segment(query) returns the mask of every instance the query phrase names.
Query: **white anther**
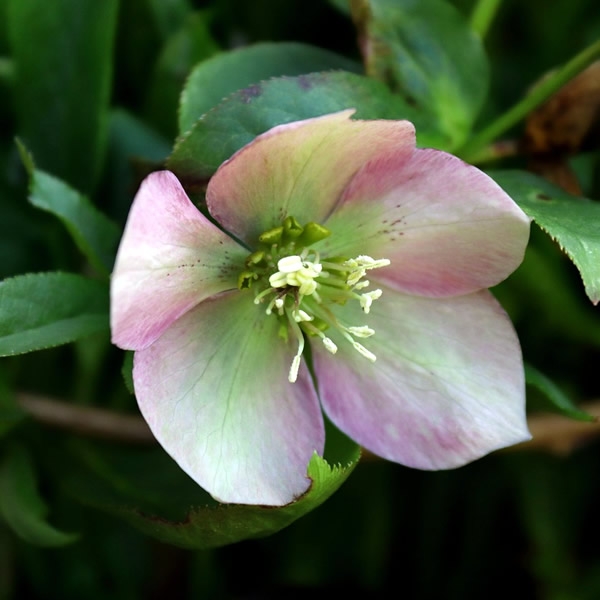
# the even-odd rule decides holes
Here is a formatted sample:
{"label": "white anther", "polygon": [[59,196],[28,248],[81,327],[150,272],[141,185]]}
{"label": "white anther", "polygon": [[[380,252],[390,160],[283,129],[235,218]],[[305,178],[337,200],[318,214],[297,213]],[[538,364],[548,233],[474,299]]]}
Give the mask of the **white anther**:
{"label": "white anther", "polygon": [[289,372],[288,379],[290,383],[296,382],[298,374],[301,361],[301,355],[296,355],[293,360]]}
{"label": "white anther", "polygon": [[365,293],[360,296],[360,304],[364,312],[367,314],[370,312],[370,308],[374,300],[380,298],[382,294],[382,289],[377,289],[370,292]]}
{"label": "white anther", "polygon": [[314,293],[317,287],[317,283],[312,279],[302,282],[299,286],[299,290],[300,294],[304,296],[306,295],[310,295]]}
{"label": "white anther", "polygon": [[317,276],[310,270],[304,268],[291,275],[288,275],[289,278],[294,278],[298,286],[306,282],[311,281]]}
{"label": "white anther", "polygon": [[324,336],[322,339],[322,341],[325,347],[330,353],[334,354],[337,352],[338,348],[336,344],[329,338]]}
{"label": "white anther", "polygon": [[370,308],[372,304],[372,298],[366,295],[362,295],[360,299],[360,303],[363,310],[367,315],[370,311]]}
{"label": "white anther", "polygon": [[362,278],[366,275],[366,270],[361,268],[355,270],[350,273],[347,279],[347,285],[352,287],[357,285]]}
{"label": "white anther", "polygon": [[371,269],[384,267],[389,265],[392,262],[388,259],[373,259],[372,257],[365,255],[360,255],[355,259],[358,264],[362,267],[366,269]]}
{"label": "white anther", "polygon": [[277,311],[280,316],[284,314],[284,306],[285,302],[284,298],[280,297],[277,297],[274,301],[274,305],[277,309]]}
{"label": "white anther", "polygon": [[276,288],[285,287],[288,283],[287,278],[287,274],[279,271],[269,276],[269,283],[271,287]]}
{"label": "white anther", "polygon": [[302,268],[303,264],[302,258],[297,255],[291,255],[280,259],[277,264],[278,270],[281,273],[293,273],[297,271]]}
{"label": "white anther", "polygon": [[357,337],[364,338],[370,337],[370,336],[374,335],[375,331],[371,328],[367,326],[350,326],[352,327],[347,327],[347,331],[351,334]]}
{"label": "white anther", "polygon": [[298,310],[294,312],[294,320],[297,322],[308,322],[313,320],[314,318],[303,310],[302,309],[298,309]]}
{"label": "white anther", "polygon": [[300,272],[307,276],[309,276],[313,278],[318,277],[321,273],[323,268],[321,264],[308,261],[303,262],[303,267]]}
{"label": "white anther", "polygon": [[287,286],[291,286],[298,287],[301,295],[309,295],[313,294],[317,287],[317,283],[313,280],[320,275],[323,268],[321,264],[303,260],[301,256],[292,255],[283,258],[278,261],[278,271],[269,277],[269,284],[274,288],[281,288]]}
{"label": "white anther", "polygon": [[370,285],[370,281],[369,280],[365,280],[361,282],[360,282],[355,285],[354,284],[353,290],[360,290],[365,288],[369,286]]}
{"label": "white anther", "polygon": [[298,347],[297,352],[293,359],[289,372],[288,377],[289,382],[294,383],[297,379],[298,374],[305,343],[303,334],[300,328],[293,318],[292,313],[293,312],[288,309],[286,312],[292,331],[298,342]]}
{"label": "white anther", "polygon": [[359,343],[357,342],[353,342],[353,347],[363,356],[369,360],[369,361],[374,362],[376,361],[376,356],[371,352]]}

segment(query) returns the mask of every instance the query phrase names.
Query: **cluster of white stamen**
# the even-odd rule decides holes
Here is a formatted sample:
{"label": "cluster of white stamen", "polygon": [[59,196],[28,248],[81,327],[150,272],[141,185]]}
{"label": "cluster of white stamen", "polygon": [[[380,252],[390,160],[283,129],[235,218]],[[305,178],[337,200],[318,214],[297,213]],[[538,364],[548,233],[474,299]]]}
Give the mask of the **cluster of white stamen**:
{"label": "cluster of white stamen", "polygon": [[268,277],[269,287],[259,292],[255,297],[254,301],[257,305],[263,302],[267,296],[272,295],[265,312],[270,316],[274,311],[281,317],[286,317],[291,331],[299,344],[291,365],[288,378],[291,383],[297,380],[305,343],[304,334],[319,337],[328,353],[336,354],[338,347],[322,330],[330,327],[339,331],[355,350],[370,361],[374,362],[377,358],[374,354],[353,338],[368,338],[376,332],[366,325],[356,326],[347,326],[340,322],[326,305],[331,304],[343,305],[349,299],[358,300],[364,313],[369,313],[372,303],[383,294],[380,289],[359,293],[371,284],[364,278],[368,270],[387,266],[391,262],[386,259],[377,260],[364,255],[345,261],[321,261],[317,252],[305,248],[301,253],[284,256],[278,259],[276,265],[277,270]]}
{"label": "cluster of white stamen", "polygon": [[[351,270],[346,281],[353,291],[358,291],[364,289],[370,285],[369,280],[362,280],[368,270],[387,266],[391,263],[389,259],[379,259],[377,260],[365,255],[361,255],[353,259],[349,259],[343,263],[343,266]],[[369,312],[373,301],[382,296],[382,289],[377,289],[362,294],[358,296],[361,307],[367,315]]]}

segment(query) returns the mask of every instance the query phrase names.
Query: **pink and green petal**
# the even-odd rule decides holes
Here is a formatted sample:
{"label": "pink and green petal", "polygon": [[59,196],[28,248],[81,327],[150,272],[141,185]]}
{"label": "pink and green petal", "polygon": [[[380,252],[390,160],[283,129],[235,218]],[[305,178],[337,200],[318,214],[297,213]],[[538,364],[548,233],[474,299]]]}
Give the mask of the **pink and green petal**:
{"label": "pink and green petal", "polygon": [[243,148],[219,168],[209,183],[207,194],[207,203],[210,213],[223,227],[248,244],[255,244],[259,235],[265,231],[280,225],[285,216],[293,216],[302,224],[309,222],[322,222],[331,213],[351,178],[364,164],[392,154],[399,156],[410,154],[415,146],[414,126],[406,121],[358,121],[350,119],[353,109],[325,116],[278,126],[265,133]]}
{"label": "pink and green petal", "polygon": [[134,200],[118,253],[111,281],[111,325],[113,342],[122,348],[138,350],[146,347],[157,339],[167,327],[188,310],[206,298],[223,291],[236,287],[239,270],[248,252],[207,220],[190,201],[176,177],[168,171],[154,172],[143,182]]}
{"label": "pink and green petal", "polygon": [[358,310],[351,314],[350,305],[342,313],[356,324],[367,322],[377,333],[361,342],[378,357],[374,363],[369,362],[332,331],[327,330],[340,349],[334,357],[317,342],[312,344],[314,366],[323,408],[333,422],[350,437],[375,454],[407,466],[423,469],[441,469],[458,467],[497,449],[529,439],[525,415],[524,379],[522,359],[517,337],[507,316],[490,293],[483,291],[465,296],[442,299],[419,298],[384,289],[382,297],[373,304],[367,321]]}
{"label": "pink and green petal", "polygon": [[391,266],[373,272],[372,277],[406,293],[432,297],[440,297],[466,294],[495,285],[512,273],[522,261],[529,236],[529,219],[504,191],[492,180],[479,170],[444,152],[416,149],[411,156],[393,156],[366,164],[348,186],[337,209],[325,223],[333,234],[318,247],[324,253],[352,257],[361,254],[390,259]]}
{"label": "pink and green petal", "polygon": [[324,443],[324,428],[318,400],[307,368],[302,364],[296,384],[288,383],[288,373],[296,348],[278,336],[279,320],[264,314],[264,306],[256,306],[248,293],[233,291],[208,299],[179,319],[151,347],[135,353],[133,377],[136,395],[141,411],[158,441],[188,475],[221,502],[266,505],[283,505],[292,501],[308,489],[310,482],[306,475],[308,464],[314,452],[322,454]]}

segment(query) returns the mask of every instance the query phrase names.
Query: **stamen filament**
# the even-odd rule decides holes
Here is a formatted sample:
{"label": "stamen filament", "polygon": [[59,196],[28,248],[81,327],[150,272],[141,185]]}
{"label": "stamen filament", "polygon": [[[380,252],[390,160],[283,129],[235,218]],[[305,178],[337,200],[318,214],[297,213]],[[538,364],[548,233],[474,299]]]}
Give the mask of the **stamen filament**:
{"label": "stamen filament", "polygon": [[334,354],[337,352],[338,348],[336,344],[320,330],[316,327],[310,324],[304,324],[305,329],[317,336],[321,339],[325,347],[330,353]]}
{"label": "stamen filament", "polygon": [[339,279],[335,276],[331,276],[326,278],[323,278],[320,276],[318,281],[319,285],[337,288],[340,289],[347,289],[348,287],[347,283],[343,280]]}
{"label": "stamen filament", "polygon": [[298,349],[290,367],[288,378],[289,382],[292,383],[296,382],[298,374],[305,342],[303,333],[295,320],[292,316],[290,311],[286,309],[286,314],[291,328],[298,342]]}
{"label": "stamen filament", "polygon": [[263,298],[275,291],[273,288],[266,288],[266,289],[259,293],[254,299],[254,304],[260,304]]}
{"label": "stamen filament", "polygon": [[[351,337],[355,335],[358,337],[369,337],[375,333],[372,329],[366,326],[356,327],[347,327],[340,323],[332,312],[326,307],[322,305],[315,306],[310,302],[310,311],[318,318],[331,327],[338,330],[362,356],[374,363],[377,356]],[[326,337],[324,333],[313,326],[309,324],[303,327],[312,333],[316,334],[322,339]]]}

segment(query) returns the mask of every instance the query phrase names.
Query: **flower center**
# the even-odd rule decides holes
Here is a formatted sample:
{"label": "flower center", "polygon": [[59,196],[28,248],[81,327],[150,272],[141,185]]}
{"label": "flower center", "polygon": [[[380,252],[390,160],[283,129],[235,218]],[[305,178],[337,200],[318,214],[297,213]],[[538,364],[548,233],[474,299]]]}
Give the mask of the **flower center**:
{"label": "flower center", "polygon": [[265,311],[267,315],[273,315],[281,320],[280,335],[286,339],[292,334],[298,342],[298,349],[291,365],[288,378],[291,383],[296,381],[305,344],[305,335],[319,338],[327,350],[333,354],[337,353],[337,345],[324,333],[331,328],[337,330],[361,355],[372,362],[376,361],[376,356],[354,338],[366,338],[375,334],[374,330],[365,325],[347,325],[334,315],[329,306],[346,304],[350,300],[358,301],[364,313],[368,314],[373,301],[379,298],[383,292],[379,289],[365,291],[371,284],[364,278],[368,270],[390,265],[389,259],[376,260],[363,254],[355,258],[337,257],[322,258],[311,246],[331,235],[325,227],[312,222],[302,226],[292,217],[287,217],[281,226],[265,232],[259,238],[259,248],[246,258],[246,269],[239,275],[238,286],[241,290],[252,288],[255,292],[254,304],[266,304]]}

